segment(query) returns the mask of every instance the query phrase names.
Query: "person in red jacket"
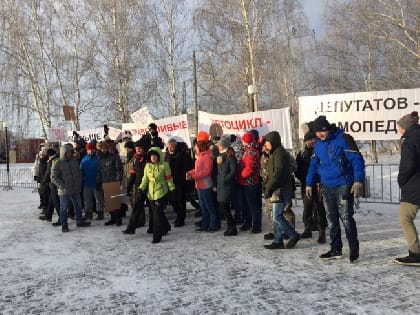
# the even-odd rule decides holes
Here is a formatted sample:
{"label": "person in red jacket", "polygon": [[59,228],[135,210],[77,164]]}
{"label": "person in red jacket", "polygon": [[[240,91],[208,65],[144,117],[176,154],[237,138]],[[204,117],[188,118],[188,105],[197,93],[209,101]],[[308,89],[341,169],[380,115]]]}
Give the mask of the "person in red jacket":
{"label": "person in red jacket", "polygon": [[243,147],[241,159],[238,166],[237,178],[241,193],[244,221],[244,222],[240,229],[242,231],[246,231],[252,229],[252,233],[256,234],[261,232],[261,209],[258,205],[256,194],[257,187],[259,182],[260,154],[256,147],[253,134],[248,132],[242,136],[242,141]]}
{"label": "person in red jacket", "polygon": [[202,211],[202,219],[200,228],[196,231],[204,231],[213,232],[217,230],[218,228],[216,224],[216,210],[214,206],[212,191],[213,189],[213,180],[212,176],[213,168],[213,162],[214,158],[211,150],[210,150],[208,141],[209,137],[207,133],[200,131],[197,136],[197,142],[195,146],[196,156],[195,168],[187,172],[186,177],[187,180],[194,180],[199,199],[200,207]]}

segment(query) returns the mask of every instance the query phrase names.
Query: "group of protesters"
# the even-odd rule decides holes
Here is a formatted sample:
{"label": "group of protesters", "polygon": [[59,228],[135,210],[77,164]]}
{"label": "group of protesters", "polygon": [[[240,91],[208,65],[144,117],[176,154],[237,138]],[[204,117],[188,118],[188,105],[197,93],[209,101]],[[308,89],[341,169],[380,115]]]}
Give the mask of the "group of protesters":
{"label": "group of protesters", "polygon": [[[131,208],[129,221],[123,233],[134,234],[137,228],[144,226],[148,216],[148,233],[153,235],[152,243],[158,243],[172,229],[164,211],[170,203],[176,215],[174,226],[181,227],[185,225],[187,201],[194,203],[197,195],[201,220],[195,223],[197,232],[213,233],[221,229],[223,219],[226,223],[225,236],[236,236],[239,232],[262,233],[262,207],[267,217],[269,230],[263,238],[272,242],[263,246],[267,249],[292,249],[303,238],[312,238],[313,231],[318,231],[318,243],[326,243],[326,229],[329,224],[330,249],[319,257],[323,259],[334,259],[342,257],[341,220],[349,245],[349,260],[354,263],[359,257],[359,243],[356,223],[353,217],[355,200],[362,195],[365,172],[364,161],[353,138],[335,125],[329,123],[325,116],[320,116],[313,121],[304,125],[304,147],[295,158],[283,147],[280,134],[274,130],[260,138],[257,130],[250,130],[239,136],[225,134],[218,137],[211,137],[207,131],[197,132],[192,152],[185,143],[171,138],[165,145],[158,134],[156,124],[150,124],[146,135],[134,142],[129,132],[122,132],[121,139],[117,142],[106,137],[100,142],[93,141],[86,143],[76,134],[74,144],[67,143],[61,146],[59,152],[51,148],[41,150],[36,168],[36,179],[40,182],[41,220],[51,221],[55,209],[58,215],[58,221],[52,224],[62,228],[62,232],[69,232],[67,216],[74,216],[77,227],[88,227],[95,212],[97,220],[104,220],[104,184],[118,182],[121,187],[121,204],[115,209],[107,209],[111,217],[104,224],[122,226],[122,219]],[[296,187],[295,178],[299,179],[303,201],[303,217],[304,231],[300,234],[296,231],[294,215],[291,207]],[[418,239],[411,234],[409,257],[399,258],[398,263],[416,260],[420,254]],[[408,222],[406,214],[405,229],[412,231],[413,223]],[[412,213],[413,209],[407,206],[405,211]],[[149,209],[147,217],[145,208]]]}

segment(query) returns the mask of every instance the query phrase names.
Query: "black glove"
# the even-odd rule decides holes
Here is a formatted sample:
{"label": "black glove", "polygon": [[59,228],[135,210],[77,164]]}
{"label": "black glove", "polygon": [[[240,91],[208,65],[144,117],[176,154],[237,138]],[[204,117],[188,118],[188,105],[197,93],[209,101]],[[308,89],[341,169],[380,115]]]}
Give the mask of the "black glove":
{"label": "black glove", "polygon": [[138,199],[143,199],[144,201],[147,197],[146,192],[142,191],[144,190],[139,189],[138,192],[137,197],[138,195]]}
{"label": "black glove", "polygon": [[96,189],[98,192],[102,191],[102,184],[101,183],[97,183],[96,185]]}

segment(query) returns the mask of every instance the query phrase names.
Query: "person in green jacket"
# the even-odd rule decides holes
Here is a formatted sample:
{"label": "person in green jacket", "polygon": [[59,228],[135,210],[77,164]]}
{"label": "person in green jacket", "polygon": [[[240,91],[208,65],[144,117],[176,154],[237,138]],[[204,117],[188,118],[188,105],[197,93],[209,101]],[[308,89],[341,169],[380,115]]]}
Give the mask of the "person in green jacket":
{"label": "person in green jacket", "polygon": [[151,226],[148,228],[153,228],[153,239],[152,243],[158,243],[162,240],[162,236],[167,234],[171,227],[164,213],[164,210],[168,203],[169,195],[175,188],[169,164],[163,161],[162,152],[160,148],[156,147],[152,147],[148,152],[147,162],[144,170],[144,174],[139,189],[143,195],[147,189],[147,198],[149,199],[152,212],[152,220],[150,220]]}

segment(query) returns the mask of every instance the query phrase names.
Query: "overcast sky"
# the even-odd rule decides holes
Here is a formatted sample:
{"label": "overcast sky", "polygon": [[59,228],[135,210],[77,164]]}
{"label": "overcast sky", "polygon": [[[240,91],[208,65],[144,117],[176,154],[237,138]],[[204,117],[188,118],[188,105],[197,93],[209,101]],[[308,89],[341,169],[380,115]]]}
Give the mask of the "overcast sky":
{"label": "overcast sky", "polygon": [[325,4],[325,0],[301,0],[302,3],[304,7],[305,12],[309,20],[309,22],[310,28],[315,30],[318,40],[323,34],[323,28],[322,17],[323,9]]}

